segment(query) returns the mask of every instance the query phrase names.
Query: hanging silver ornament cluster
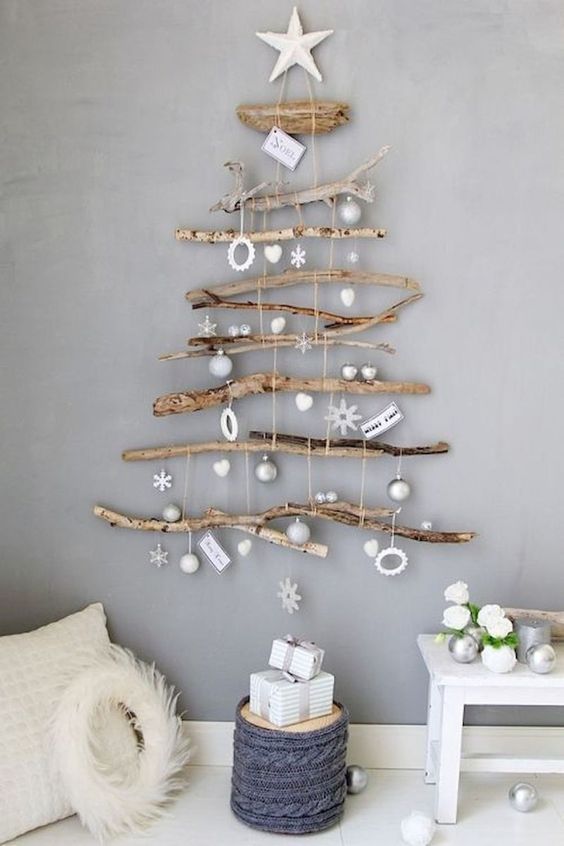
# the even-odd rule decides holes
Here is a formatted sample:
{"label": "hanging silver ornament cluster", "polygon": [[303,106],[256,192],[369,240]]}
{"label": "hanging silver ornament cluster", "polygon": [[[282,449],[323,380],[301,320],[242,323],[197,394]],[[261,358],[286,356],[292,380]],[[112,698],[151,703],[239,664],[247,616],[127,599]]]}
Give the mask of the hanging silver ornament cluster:
{"label": "hanging silver ornament cluster", "polygon": [[179,506],[174,503],[168,503],[163,510],[162,514],[163,518],[166,522],[173,523],[178,521],[181,517],[182,512]]}
{"label": "hanging silver ornament cluster", "polygon": [[469,634],[465,634],[461,636],[453,635],[450,639],[448,645],[449,652],[454,660],[459,663],[465,664],[473,662],[477,658],[479,651],[478,643],[474,637]]}
{"label": "hanging silver ornament cluster", "polygon": [[225,353],[223,349],[219,349],[215,355],[209,360],[209,371],[211,375],[217,378],[226,378],[231,373],[233,365],[231,358],[227,355]]}
{"label": "hanging silver ornament cluster", "polygon": [[518,782],[511,787],[508,795],[511,806],[516,810],[523,813],[527,813],[534,809],[538,802],[538,793],[535,787],[528,783],[522,782]]}
{"label": "hanging silver ornament cluster", "polygon": [[194,574],[199,568],[200,562],[197,556],[193,553],[187,553],[180,557],[179,566],[180,570],[185,574]]}
{"label": "hanging silver ornament cluster", "polygon": [[367,381],[372,381],[376,378],[377,372],[377,367],[370,362],[367,362],[361,365],[360,370],[356,365],[346,361],[340,368],[341,378],[350,382],[354,381],[360,373],[362,380]]}
{"label": "hanging silver ornament cluster", "polygon": [[348,227],[355,226],[360,221],[362,213],[361,205],[351,196],[347,196],[337,204],[337,214],[339,221]]}
{"label": "hanging silver ornament cluster", "polygon": [[255,475],[258,481],[265,483],[271,483],[276,479],[278,472],[277,466],[268,455],[263,455],[262,460],[255,466]]}
{"label": "hanging silver ornament cluster", "polygon": [[388,498],[395,502],[404,502],[410,496],[411,490],[409,483],[398,475],[396,478],[389,482],[387,489]]}
{"label": "hanging silver ornament cluster", "polygon": [[300,520],[300,518],[296,517],[295,521],[288,526],[286,530],[286,534],[289,540],[294,544],[301,546],[309,541],[311,534],[308,524]]}
{"label": "hanging silver ornament cluster", "polygon": [[317,504],[334,503],[338,501],[338,495],[336,491],[331,490],[326,492],[318,491],[315,495],[314,499]]}
{"label": "hanging silver ornament cluster", "polygon": [[368,783],[368,775],[366,770],[359,765],[349,765],[346,770],[346,774],[347,794],[354,795],[361,793],[366,787]]}
{"label": "hanging silver ornament cluster", "polygon": [[546,643],[544,644],[537,644],[529,648],[526,654],[526,661],[529,668],[532,672],[539,674],[547,674],[553,671],[556,663],[556,653],[552,645]]}

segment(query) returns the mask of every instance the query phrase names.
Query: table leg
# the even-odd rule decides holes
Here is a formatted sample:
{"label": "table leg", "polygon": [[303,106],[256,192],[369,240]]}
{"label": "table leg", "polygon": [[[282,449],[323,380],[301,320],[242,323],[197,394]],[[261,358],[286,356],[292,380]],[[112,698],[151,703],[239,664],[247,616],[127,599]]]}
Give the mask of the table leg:
{"label": "table leg", "polygon": [[445,687],[443,691],[443,703],[440,736],[439,762],[437,778],[435,818],[440,823],[456,823],[462,738],[462,732],[464,709],[464,689],[454,687]]}
{"label": "table leg", "polygon": [[431,675],[429,680],[428,697],[427,729],[426,738],[425,782],[431,784],[436,783],[436,778],[435,765],[432,752],[432,745],[440,740],[440,731],[442,706],[441,691]]}

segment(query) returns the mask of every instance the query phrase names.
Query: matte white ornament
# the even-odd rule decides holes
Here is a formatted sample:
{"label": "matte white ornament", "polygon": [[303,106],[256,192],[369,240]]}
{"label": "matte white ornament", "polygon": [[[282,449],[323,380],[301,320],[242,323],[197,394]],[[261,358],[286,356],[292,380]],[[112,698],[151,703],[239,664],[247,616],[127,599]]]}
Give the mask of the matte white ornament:
{"label": "matte white ornament", "polygon": [[337,215],[340,221],[349,227],[357,224],[360,220],[362,214],[362,210],[359,204],[351,197],[347,196],[345,199],[338,203],[337,208]]}
{"label": "matte white ornament", "polygon": [[150,563],[155,565],[158,569],[159,568],[168,563],[168,552],[162,548],[160,543],[158,543],[156,549],[149,552]]}
{"label": "matte white ornament", "polygon": [[252,331],[251,325],[247,324],[241,324],[239,328],[240,335],[244,337],[251,335]]}
{"label": "matte white ornament", "polygon": [[377,372],[377,367],[371,363],[367,362],[360,367],[361,375],[364,381],[372,381],[376,378]]}
{"label": "matte white ornament", "polygon": [[295,248],[291,253],[291,263],[294,267],[298,269],[306,263],[306,251],[298,244]]}
{"label": "matte white ornament", "polygon": [[358,369],[355,364],[346,363],[341,366],[341,376],[344,380],[349,381],[354,381],[358,373]]}
{"label": "matte white ornament", "polygon": [[233,411],[231,407],[223,409],[220,416],[220,425],[221,431],[226,440],[233,442],[237,440],[238,434],[238,421],[234,411]]}
{"label": "matte white ornament", "polygon": [[291,67],[297,64],[304,68],[308,73],[321,82],[322,77],[311,54],[311,50],[331,34],[333,30],[320,31],[304,34],[297,8],[294,7],[286,33],[274,33],[270,31],[255,34],[262,40],[270,46],[279,51],[280,55],[269,78],[270,83]]}
{"label": "matte white ornament", "polygon": [[411,490],[409,483],[400,477],[397,477],[388,483],[387,489],[387,493],[390,499],[395,502],[403,502],[410,496]]}
{"label": "matte white ornament", "polygon": [[342,302],[345,307],[350,308],[353,304],[355,300],[355,291],[352,287],[347,287],[340,290],[340,298]]}
{"label": "matte white ornament", "polygon": [[210,374],[217,378],[225,378],[232,372],[233,363],[231,359],[221,348],[209,361],[209,370]]}
{"label": "matte white ornament", "polygon": [[244,539],[238,543],[238,547],[237,547],[239,554],[243,557],[247,556],[251,550],[252,546],[252,541],[249,539]]}
{"label": "matte white ornament", "polygon": [[538,793],[535,787],[529,783],[522,782],[518,782],[511,787],[509,791],[508,796],[511,806],[516,810],[523,813],[527,813],[534,809],[538,802]]}
{"label": "matte white ornament", "polygon": [[313,397],[309,394],[301,392],[295,395],[295,402],[297,409],[301,412],[305,412],[311,409],[313,402]]}
{"label": "matte white ornament", "polygon": [[433,523],[430,521],[426,520],[421,522],[421,529],[427,531],[431,531],[433,527]]}
{"label": "matte white ornament", "polygon": [[324,419],[331,424],[332,429],[336,430],[339,429],[342,436],[346,436],[348,429],[357,430],[358,427],[355,421],[361,419],[362,415],[356,413],[358,406],[356,405],[347,406],[345,399],[341,398],[339,406],[330,405],[328,408],[328,414]]}
{"label": "matte white ornament", "polygon": [[[408,564],[408,559],[406,553],[402,550],[394,546],[390,546],[380,551],[376,557],[374,564],[379,573],[386,576],[395,576],[403,572],[406,568]],[[399,559],[399,563],[394,567],[388,567],[383,565],[383,562],[390,557]]]}
{"label": "matte white ornament", "polygon": [[197,556],[193,553],[187,553],[180,557],[179,566],[180,570],[185,574],[194,574],[199,568],[200,562]]}
{"label": "matte white ornament", "polygon": [[283,317],[277,317],[272,320],[270,325],[271,327],[271,331],[275,334],[280,334],[283,332],[286,325],[286,319]]}
{"label": "matte white ornament", "polygon": [[506,645],[496,648],[487,644],[481,653],[484,666],[491,671],[497,673],[506,673],[512,671],[517,661],[515,651],[510,646]]}
{"label": "matte white ornament", "polygon": [[436,824],[430,817],[423,813],[418,811],[413,811],[410,815],[402,820],[400,827],[403,841],[410,846],[429,846],[434,836],[436,829]]}
{"label": "matte white ornament", "polygon": [[161,492],[164,492],[172,487],[172,476],[167,473],[165,469],[161,469],[161,470],[158,474],[154,474],[153,479],[153,486]]}
{"label": "matte white ornament", "polygon": [[[255,258],[255,248],[250,239],[245,236],[240,235],[233,240],[229,246],[227,256],[230,267],[234,270],[240,272],[247,270],[252,264]],[[246,258],[244,262],[238,262],[235,255],[236,250],[239,245],[243,247],[247,250]]]}
{"label": "matte white ornament", "polygon": [[363,548],[366,555],[370,558],[374,558],[378,555],[379,549],[379,541],[375,538],[371,538],[364,543]]}
{"label": "matte white ornament", "polygon": [[291,542],[297,545],[301,546],[309,541],[311,534],[308,524],[300,520],[300,518],[296,518],[294,522],[290,523],[286,530],[286,535]]}
{"label": "matte white ornament", "polygon": [[281,600],[282,607],[287,613],[292,614],[296,611],[299,611],[299,602],[302,598],[298,592],[298,587],[297,583],[292,583],[289,577],[286,577],[284,581],[279,582],[280,591],[276,594]]}
{"label": "matte white ornament", "polygon": [[224,458],[213,463],[213,468],[214,472],[218,477],[223,478],[227,476],[230,471],[230,464],[229,460]]}
{"label": "matte white ornament", "polygon": [[166,522],[177,522],[180,518],[182,513],[180,507],[174,503],[168,503],[163,510],[162,514],[163,518]]}
{"label": "matte white ornament", "polygon": [[276,464],[270,459],[268,455],[264,455],[259,463],[255,466],[255,475],[258,480],[263,483],[271,483],[276,479],[278,471]]}
{"label": "matte white ornament", "polygon": [[282,255],[282,247],[278,244],[271,244],[264,247],[264,253],[265,257],[269,263],[274,264],[278,263]]}

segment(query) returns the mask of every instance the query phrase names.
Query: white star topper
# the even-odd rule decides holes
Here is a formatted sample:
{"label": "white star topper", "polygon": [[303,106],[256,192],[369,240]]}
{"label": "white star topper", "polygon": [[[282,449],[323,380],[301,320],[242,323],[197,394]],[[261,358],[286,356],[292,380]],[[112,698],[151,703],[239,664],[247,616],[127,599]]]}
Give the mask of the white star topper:
{"label": "white star topper", "polygon": [[308,73],[321,82],[322,77],[311,54],[311,50],[333,32],[333,30],[320,31],[304,34],[297,8],[294,6],[286,34],[269,32],[255,34],[262,40],[274,48],[280,51],[280,55],[271,74],[269,81],[271,82],[295,64],[302,66]]}

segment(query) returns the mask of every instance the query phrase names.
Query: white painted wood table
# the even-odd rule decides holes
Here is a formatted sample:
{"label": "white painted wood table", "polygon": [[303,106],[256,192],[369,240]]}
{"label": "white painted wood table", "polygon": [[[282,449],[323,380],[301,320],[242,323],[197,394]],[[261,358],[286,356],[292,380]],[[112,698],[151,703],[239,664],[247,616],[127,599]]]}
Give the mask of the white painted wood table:
{"label": "white painted wood table", "polygon": [[518,663],[513,671],[507,674],[496,674],[485,668],[479,659],[469,665],[458,664],[451,658],[446,641],[442,643],[435,643],[435,635],[420,635],[417,642],[429,673],[429,684],[425,781],[436,785],[435,798],[435,818],[438,823],[456,823],[460,771],[532,773],[564,773],[564,758],[535,758],[491,753],[467,755],[462,753],[462,731],[465,705],[499,705],[564,706],[564,644],[554,644],[558,657],[554,671],[546,675],[533,674],[525,665]]}

